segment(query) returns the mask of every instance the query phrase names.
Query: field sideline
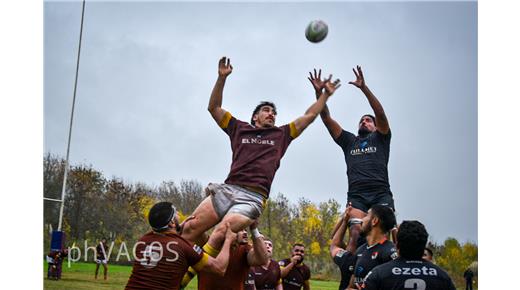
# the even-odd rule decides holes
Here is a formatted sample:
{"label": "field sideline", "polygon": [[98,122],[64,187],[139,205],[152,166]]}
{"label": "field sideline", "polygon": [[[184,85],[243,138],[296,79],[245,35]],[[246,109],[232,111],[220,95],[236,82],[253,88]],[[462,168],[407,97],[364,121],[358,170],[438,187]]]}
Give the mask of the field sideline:
{"label": "field sideline", "polygon": [[[47,263],[44,263],[44,289],[49,290],[81,290],[114,289],[124,289],[129,276],[131,272],[131,266],[109,265],[108,281],[103,281],[102,267],[100,267],[100,272],[98,275],[98,280],[94,280],[95,264],[93,263],[71,263],[71,268],[68,268],[66,261],[63,265],[62,279],[58,281],[50,280],[46,280],[47,270]],[[337,290],[340,282],[330,281],[321,281],[311,280],[311,289],[316,290]],[[192,281],[186,289],[189,290],[196,290],[197,281]]]}

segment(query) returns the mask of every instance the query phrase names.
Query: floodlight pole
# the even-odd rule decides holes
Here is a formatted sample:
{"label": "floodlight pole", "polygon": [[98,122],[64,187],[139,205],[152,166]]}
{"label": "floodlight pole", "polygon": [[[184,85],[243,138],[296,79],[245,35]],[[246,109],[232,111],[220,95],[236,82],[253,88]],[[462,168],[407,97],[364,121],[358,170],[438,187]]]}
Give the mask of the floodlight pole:
{"label": "floodlight pole", "polygon": [[69,157],[71,136],[72,130],[74,111],[76,96],[78,76],[81,46],[83,26],[83,22],[85,6],[85,0],[83,0],[82,7],[82,12],[80,30],[79,42],[77,58],[77,62],[75,80],[74,86],[72,108],[71,113],[69,130],[68,137],[67,149],[65,165],[63,182],[61,196],[61,201],[59,218],[58,227],[58,231],[61,231],[62,227],[63,215],[65,196],[67,180],[68,171],[69,167]]}

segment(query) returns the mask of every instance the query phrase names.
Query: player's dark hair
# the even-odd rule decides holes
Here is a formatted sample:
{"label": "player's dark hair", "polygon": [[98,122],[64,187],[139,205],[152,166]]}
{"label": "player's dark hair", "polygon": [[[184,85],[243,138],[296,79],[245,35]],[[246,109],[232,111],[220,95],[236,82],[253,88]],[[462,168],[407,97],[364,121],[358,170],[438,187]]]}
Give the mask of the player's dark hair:
{"label": "player's dark hair", "polygon": [[372,214],[379,218],[380,222],[381,229],[382,229],[384,233],[388,233],[390,230],[396,226],[396,220],[395,215],[393,211],[390,207],[381,205],[375,205],[370,208],[372,209],[371,210]]}
{"label": "player's dark hair", "polygon": [[154,205],[149,211],[148,220],[150,225],[154,231],[159,232],[164,231],[168,229],[168,225],[173,218],[175,214],[176,210],[173,204],[169,202],[159,202]]}
{"label": "player's dark hair", "polygon": [[294,243],[292,247],[293,249],[297,246],[304,247],[306,246],[301,243],[296,243],[295,244]]}
{"label": "player's dark hair", "polygon": [[361,123],[364,117],[368,117],[371,118],[374,124],[375,125],[376,125],[376,121],[375,116],[374,116],[370,114],[366,114],[364,115],[360,118],[359,124],[360,123]]}
{"label": "player's dark hair", "polygon": [[256,106],[252,114],[251,119],[251,123],[254,127],[255,126],[255,122],[253,119],[254,115],[258,113],[263,106],[268,106],[272,107],[276,115],[276,107],[274,103],[267,101],[262,101],[261,103]]}
{"label": "player's dark hair", "polygon": [[417,221],[403,221],[399,227],[397,235],[397,247],[399,251],[400,256],[406,259],[415,260],[421,260],[423,255],[424,251],[428,238],[428,234],[423,224]]}

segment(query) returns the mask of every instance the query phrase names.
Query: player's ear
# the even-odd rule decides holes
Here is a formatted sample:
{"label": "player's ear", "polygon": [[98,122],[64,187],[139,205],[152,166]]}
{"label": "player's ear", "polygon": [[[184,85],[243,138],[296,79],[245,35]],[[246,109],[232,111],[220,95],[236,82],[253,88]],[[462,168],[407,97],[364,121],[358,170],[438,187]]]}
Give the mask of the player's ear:
{"label": "player's ear", "polygon": [[371,220],[371,225],[374,226],[375,226],[380,223],[380,219],[376,216],[373,216]]}

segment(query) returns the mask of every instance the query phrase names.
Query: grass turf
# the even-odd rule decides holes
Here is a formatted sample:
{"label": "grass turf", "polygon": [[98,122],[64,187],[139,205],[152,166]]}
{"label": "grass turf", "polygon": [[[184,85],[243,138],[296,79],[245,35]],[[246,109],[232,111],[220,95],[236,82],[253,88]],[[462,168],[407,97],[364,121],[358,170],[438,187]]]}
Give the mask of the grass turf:
{"label": "grass turf", "polygon": [[[47,273],[47,264],[44,262],[44,289],[53,290],[77,290],[112,289],[124,289],[131,272],[131,267],[129,266],[109,265],[108,272],[108,280],[103,280],[103,268],[100,266],[99,272],[97,281],[94,278],[96,264],[92,263],[71,263],[71,267],[69,269],[66,261],[63,265],[62,279],[57,281],[46,279]],[[340,282],[330,281],[321,281],[311,280],[311,289],[316,290],[337,290]],[[192,281],[186,289],[189,290],[196,290],[197,281]]]}

